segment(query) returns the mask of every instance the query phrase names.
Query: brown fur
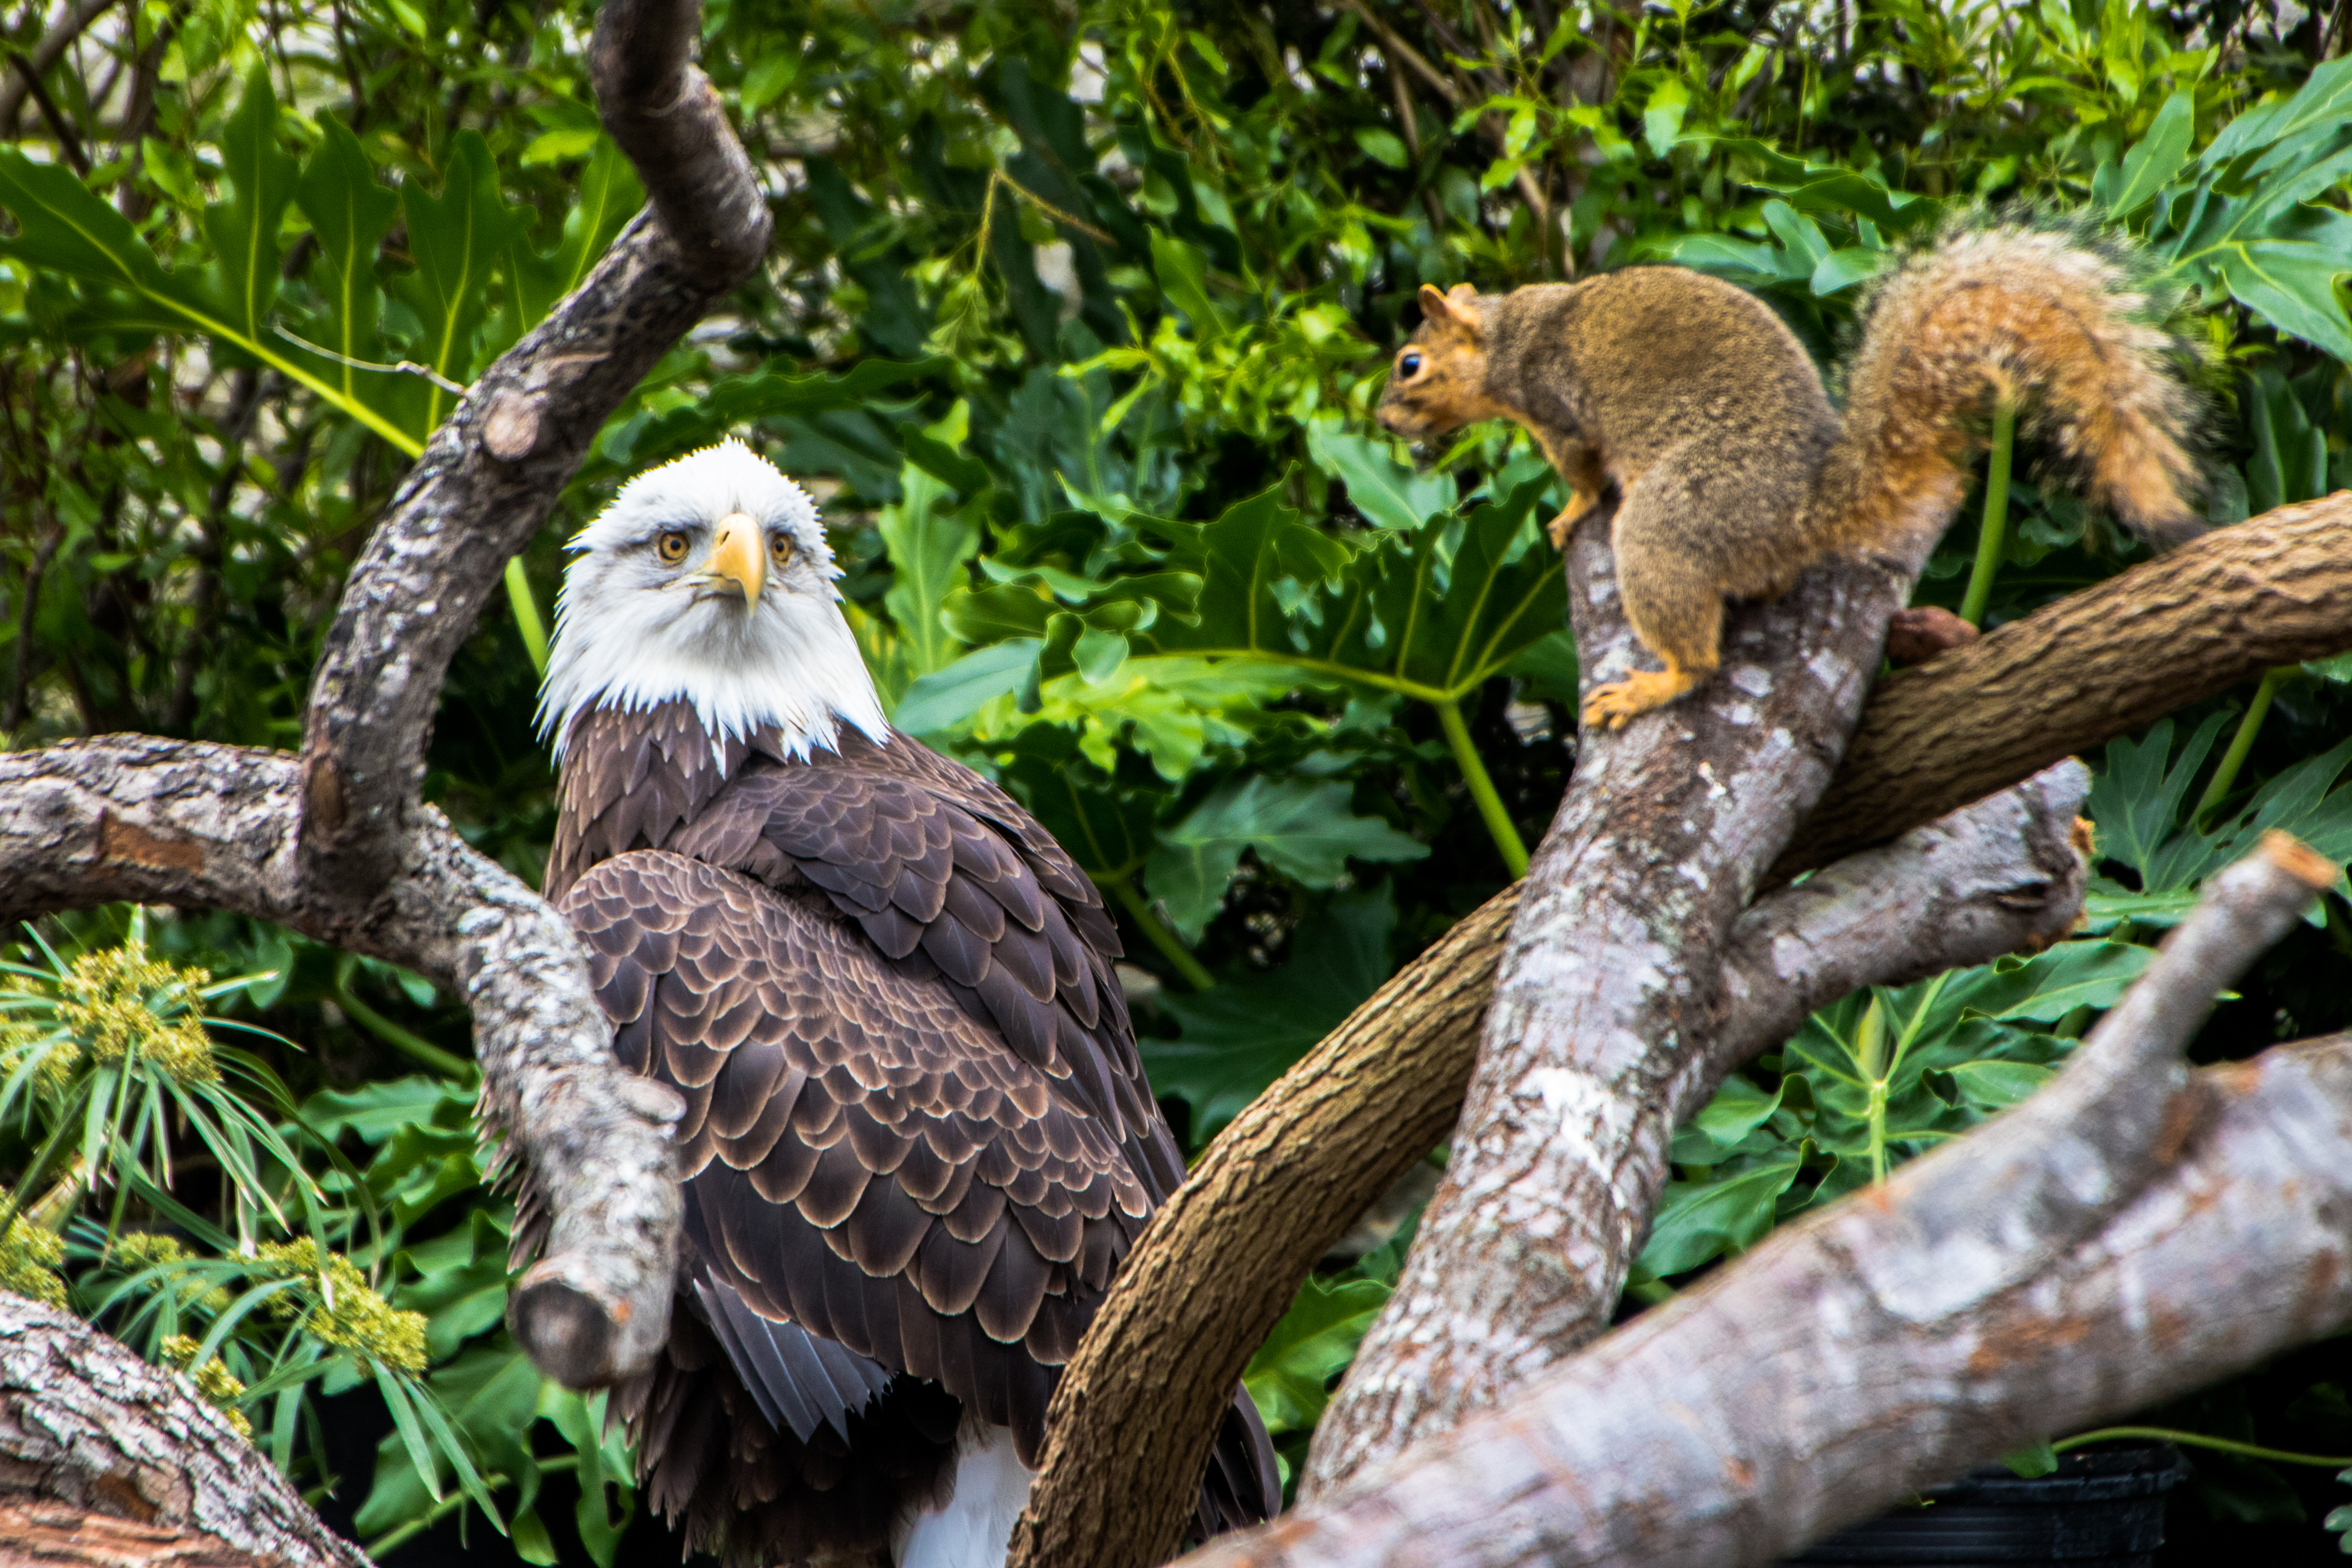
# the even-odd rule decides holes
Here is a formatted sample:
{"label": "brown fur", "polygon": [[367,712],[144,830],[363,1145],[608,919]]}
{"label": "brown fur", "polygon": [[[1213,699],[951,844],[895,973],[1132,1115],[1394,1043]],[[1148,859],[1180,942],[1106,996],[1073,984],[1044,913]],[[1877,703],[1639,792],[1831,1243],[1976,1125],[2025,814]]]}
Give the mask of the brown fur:
{"label": "brown fur", "polygon": [[1696,687],[1717,667],[1723,598],[1775,598],[1823,557],[1882,546],[1948,513],[1965,480],[1969,415],[2000,396],[2025,401],[2035,427],[2087,471],[2092,493],[2139,531],[2172,542],[2198,526],[2181,494],[2194,470],[2180,444],[2185,400],[2160,366],[2161,336],[2132,320],[2138,304],[2114,265],[2059,236],[2006,228],[1965,235],[1908,264],[1881,289],[1853,365],[1846,413],[1837,413],[1802,345],[1765,305],[1730,284],[1678,268],[1635,268],[1569,285],[1534,285],[1500,297],[1423,288],[1424,323],[1397,359],[1378,417],[1396,434],[1433,437],[1478,420],[1507,416],[1528,427],[1571,489],[1570,502],[1549,526],[1556,545],[1612,482],[1620,491],[1612,540],[1622,602],[1633,631],[1667,666],[1594,690],[1583,721],[1618,725]]}

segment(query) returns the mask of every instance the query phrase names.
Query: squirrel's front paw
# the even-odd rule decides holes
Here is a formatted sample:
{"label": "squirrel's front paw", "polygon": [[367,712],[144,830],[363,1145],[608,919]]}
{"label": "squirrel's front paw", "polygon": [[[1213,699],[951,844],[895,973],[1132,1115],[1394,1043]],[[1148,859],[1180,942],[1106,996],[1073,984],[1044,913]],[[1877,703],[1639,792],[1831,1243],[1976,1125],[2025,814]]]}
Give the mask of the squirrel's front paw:
{"label": "squirrel's front paw", "polygon": [[1580,712],[1581,722],[1588,727],[1600,726],[1619,730],[1633,717],[1664,705],[1696,686],[1703,676],[1684,671],[1633,671],[1623,680],[1597,688],[1587,700]]}

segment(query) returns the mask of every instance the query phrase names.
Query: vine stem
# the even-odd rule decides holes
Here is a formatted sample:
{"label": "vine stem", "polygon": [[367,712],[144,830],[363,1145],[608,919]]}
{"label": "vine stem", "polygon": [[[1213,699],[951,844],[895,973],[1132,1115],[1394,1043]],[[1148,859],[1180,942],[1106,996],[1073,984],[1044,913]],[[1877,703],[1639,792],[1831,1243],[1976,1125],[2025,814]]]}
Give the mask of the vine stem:
{"label": "vine stem", "polygon": [[2184,1447],[2200,1447],[2256,1459],[2335,1468],[2352,1468],[2352,1456],[2321,1456],[2280,1450],[2228,1439],[2161,1427],[2121,1426],[2095,1430],[2053,1443],[2051,1451],[2062,1453],[2096,1442],[2127,1439],[2140,1439],[2168,1442]]}
{"label": "vine stem", "polygon": [[1192,990],[1205,991],[1215,987],[1215,979],[1149,906],[1148,902],[1127,878],[1109,880],[1106,886],[1129,916]]}
{"label": "vine stem", "polygon": [[1457,702],[1449,700],[1433,702],[1446,738],[1486,825],[1513,879],[1527,876],[1529,857],[1472,741]]}
{"label": "vine stem", "polygon": [[345,977],[340,974],[331,998],[337,1005],[363,1028],[445,1077],[473,1082],[479,1077],[477,1064],[436,1046],[382,1014],[352,994]]}
{"label": "vine stem", "polygon": [[2229,795],[2265,718],[2277,689],[2294,671],[2294,666],[2281,666],[2269,670],[2261,681],[2213,776],[2200,799],[2191,816],[2192,824],[2202,821]]}
{"label": "vine stem", "polygon": [[[363,1547],[368,1556],[378,1559],[438,1522],[443,1518],[471,1500],[463,1491],[454,1491],[422,1514],[389,1530]],[[536,1468],[541,1476],[578,1469],[580,1457],[576,1454],[536,1461]],[[494,1489],[514,1484],[503,1473],[485,1478],[485,1487]],[[500,1523],[500,1532],[506,1534],[506,1527]]]}
{"label": "vine stem", "polygon": [[2005,397],[1997,403],[1978,553],[1959,613],[1961,619],[1980,626],[2005,542],[2007,508],[2011,483],[2017,409],[2014,403]]}

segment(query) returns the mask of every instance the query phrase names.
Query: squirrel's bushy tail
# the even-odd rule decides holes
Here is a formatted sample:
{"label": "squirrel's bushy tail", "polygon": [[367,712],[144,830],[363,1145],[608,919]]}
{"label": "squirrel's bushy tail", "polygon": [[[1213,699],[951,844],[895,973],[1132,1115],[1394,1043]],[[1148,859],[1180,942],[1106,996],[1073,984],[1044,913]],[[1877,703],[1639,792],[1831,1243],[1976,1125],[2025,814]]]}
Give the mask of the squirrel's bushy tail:
{"label": "squirrel's bushy tail", "polygon": [[2186,498],[2196,483],[2196,469],[2183,445],[2189,398],[2162,363],[2166,336],[2144,321],[2147,302],[2121,266],[2066,234],[2005,226],[1964,234],[1912,260],[1882,286],[1849,370],[1844,433],[1818,479],[1807,519],[1830,549],[1866,543],[1912,525],[1942,525],[1966,481],[1967,416],[2006,396],[2021,408],[2021,422],[2084,468],[2093,495],[2135,530],[2162,542],[2178,542],[2202,527]]}

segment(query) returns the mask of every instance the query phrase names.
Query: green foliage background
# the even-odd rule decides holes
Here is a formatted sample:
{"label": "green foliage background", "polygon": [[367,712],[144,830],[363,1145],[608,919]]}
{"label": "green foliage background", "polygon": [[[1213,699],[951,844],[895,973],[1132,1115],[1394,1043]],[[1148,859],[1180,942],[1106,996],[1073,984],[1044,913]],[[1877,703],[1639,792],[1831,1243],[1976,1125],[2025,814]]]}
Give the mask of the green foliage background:
{"label": "green foliage background", "polygon": [[[2351,479],[2352,66],[2337,18],[2215,4],[1864,0],[1853,6],[1358,0],[1336,5],[712,1],[703,56],[769,189],[778,232],[768,267],[632,396],[456,668],[435,736],[429,792],[483,849],[535,880],[551,821],[551,773],[532,730],[536,661],[567,535],[632,471],[736,433],[820,490],[860,637],[898,721],[1020,792],[1119,904],[1154,1082],[1196,1148],[1409,956],[1503,884],[1541,831],[1571,763],[1575,667],[1555,560],[1537,531],[1559,498],[1522,441],[1485,427],[1419,467],[1365,418],[1421,282],[1501,288],[1649,259],[1707,268],[1764,294],[1829,364],[1869,277],[1946,221],[1990,202],[2131,232],[2209,405],[2210,515],[2220,524]],[[585,6],[516,0],[125,0],[54,58],[0,160],[0,729],[14,748],[122,728],[287,747],[343,574],[412,454],[465,384],[581,278],[641,198],[585,96]],[[237,1405],[323,1506],[391,1560],[613,1561],[642,1521],[597,1405],[542,1385],[499,1329],[507,1205],[480,1187],[463,1009],[419,979],[232,917],[109,910],[47,927],[17,954],[0,1163],[25,1207],[0,1255]],[[2030,1092],[2134,973],[2204,875],[2271,824],[2352,858],[2352,661],[2284,672],[2109,748],[2094,806],[2106,858],[2089,929],[2047,954],[1842,1003],[1731,1085],[1690,1130],[1627,1308],[1662,1297],[1770,1227]],[[234,1090],[285,1155],[245,1165],[190,1150],[168,1056],[106,1047],[68,1008],[75,953],[118,949],[237,976],[200,1001],[253,1068]],[[1251,1378],[1294,1460],[1410,1238],[1408,1215],[1309,1282]],[[2213,1060],[2352,1023],[2352,916],[2336,897],[2221,1012],[2198,1050]],[[2030,468],[1994,558],[1990,618],[2008,619],[2129,563],[2137,547]],[[2179,1551],[2329,1554],[2326,1479],[2203,1457]],[[2352,1448],[2340,1351],[2325,1345],[2163,1414],[2174,1425],[2331,1453]],[[275,1297],[327,1290],[338,1256],[424,1328],[425,1370]],[[1965,521],[1932,563],[1921,600],[1957,605],[1978,548]],[[93,1122],[85,1107],[136,1089],[166,1110]],[[57,17],[33,5],[5,27],[28,56]],[[154,993],[163,1027],[190,1012],[187,984]],[[302,1237],[306,1264],[261,1265]]]}

